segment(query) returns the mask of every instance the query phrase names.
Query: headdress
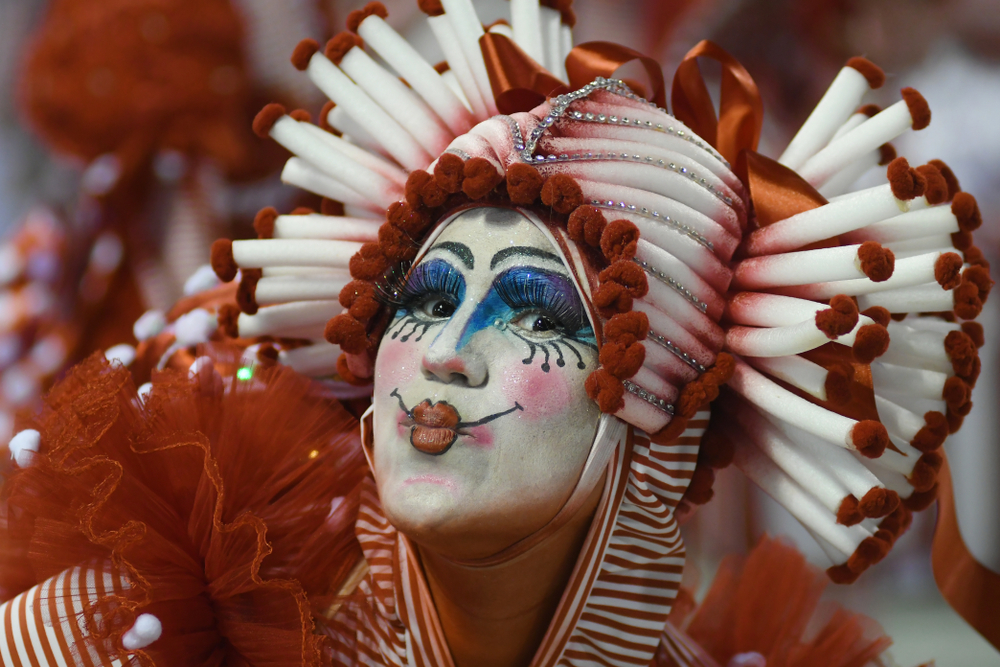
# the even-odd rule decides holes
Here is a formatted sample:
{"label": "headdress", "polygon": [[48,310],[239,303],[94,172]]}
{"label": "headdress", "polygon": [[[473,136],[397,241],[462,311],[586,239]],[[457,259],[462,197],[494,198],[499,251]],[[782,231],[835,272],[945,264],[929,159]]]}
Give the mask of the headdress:
{"label": "headdress", "polygon": [[[445,67],[433,68],[386,23],[385,7],[371,2],[323,49],[306,39],[291,58],[332,100],[315,126],[305,114],[270,105],[258,115],[254,128],[293,151],[282,179],[324,196],[324,213],[262,211],[255,224],[260,240],[215,242],[211,259],[221,279],[232,280],[242,270],[238,306],[222,312],[223,327],[234,337],[270,336],[283,343],[278,359],[310,375],[364,384],[388,317],[376,293],[383,274],[410,259],[444,213],[470,203],[532,207],[564,228],[587,267],[590,304],[599,316],[600,367],[587,381],[587,391],[602,409],[651,434],[678,434],[699,409],[720,396],[687,500],[695,504],[710,498],[711,470],[734,462],[811,531],[833,561],[830,577],[847,582],[885,554],[915,511],[933,501],[941,445],[970,409],[983,330],[974,321],[992,285],[983,256],[972,244],[971,232],[982,223],[975,200],[939,160],[913,169],[887,142],[909,129],[924,129],[931,117],[925,100],[913,89],[902,90],[903,100],[884,110],[859,106],[866,92],[883,84],[882,70],[860,57],[849,62],[778,161],[754,153],[763,110],[747,71],[715,45],[703,42],[686,57],[674,82],[670,117],[659,70],[627,48],[596,42],[569,49],[567,13],[528,2],[512,2],[513,25],[483,29],[469,0],[420,3],[447,57]],[[696,66],[700,55],[723,63],[723,95],[718,119]],[[646,99],[611,74],[623,63],[638,58],[651,74]],[[887,184],[855,192],[851,186],[861,174],[880,164],[887,168]],[[373,50],[404,82],[368,54]],[[551,66],[546,72],[528,54]]]}

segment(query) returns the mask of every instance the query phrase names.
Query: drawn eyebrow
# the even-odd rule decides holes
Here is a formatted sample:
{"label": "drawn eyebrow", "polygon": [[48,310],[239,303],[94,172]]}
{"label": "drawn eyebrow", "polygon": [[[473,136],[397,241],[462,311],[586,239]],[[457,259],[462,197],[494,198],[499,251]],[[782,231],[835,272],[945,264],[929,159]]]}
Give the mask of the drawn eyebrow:
{"label": "drawn eyebrow", "polygon": [[444,250],[449,252],[459,258],[466,268],[470,270],[474,269],[474,256],[470,248],[464,244],[456,242],[446,241],[434,245],[430,250]]}
{"label": "drawn eyebrow", "polygon": [[490,264],[490,269],[494,270],[499,263],[512,256],[517,256],[536,257],[553,261],[561,265],[563,264],[561,258],[555,254],[538,248],[526,246],[512,246],[498,251],[493,257]]}

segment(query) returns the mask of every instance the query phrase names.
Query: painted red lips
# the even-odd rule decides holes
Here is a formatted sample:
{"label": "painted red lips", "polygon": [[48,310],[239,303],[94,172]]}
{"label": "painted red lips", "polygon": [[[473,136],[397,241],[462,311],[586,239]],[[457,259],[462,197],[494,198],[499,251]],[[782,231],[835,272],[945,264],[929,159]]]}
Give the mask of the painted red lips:
{"label": "painted red lips", "polygon": [[[523,407],[516,402],[513,407],[472,422],[463,422],[456,408],[446,402],[431,403],[430,399],[425,399],[411,410],[407,408],[397,388],[390,392],[390,396],[397,399],[401,411],[412,424],[410,435],[411,445],[419,451],[433,455],[439,455],[447,451],[460,435],[468,435],[470,429],[487,424],[499,418],[517,411],[523,411]],[[401,426],[408,422],[400,422]]]}
{"label": "painted red lips", "polygon": [[460,416],[455,408],[447,403],[441,402],[432,404],[429,400],[425,400],[413,408],[412,415],[415,424],[411,431],[410,442],[417,450],[429,454],[441,454],[454,443],[458,436],[457,428],[460,421]]}

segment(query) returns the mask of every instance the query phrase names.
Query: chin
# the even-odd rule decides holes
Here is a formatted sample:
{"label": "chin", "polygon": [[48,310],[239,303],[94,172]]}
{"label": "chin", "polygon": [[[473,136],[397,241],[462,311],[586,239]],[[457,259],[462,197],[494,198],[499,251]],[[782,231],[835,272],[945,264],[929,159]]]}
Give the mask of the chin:
{"label": "chin", "polygon": [[455,484],[428,478],[437,477],[429,475],[415,475],[395,484],[391,488],[379,489],[384,510],[391,523],[400,531],[419,541],[421,536],[437,534],[447,525],[453,521],[461,503],[458,497]]}

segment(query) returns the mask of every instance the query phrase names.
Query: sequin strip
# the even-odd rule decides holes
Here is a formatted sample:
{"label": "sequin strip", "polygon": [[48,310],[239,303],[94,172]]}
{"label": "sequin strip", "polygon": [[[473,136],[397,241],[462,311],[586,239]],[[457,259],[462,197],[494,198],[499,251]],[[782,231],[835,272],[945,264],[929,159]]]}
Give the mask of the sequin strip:
{"label": "sequin strip", "polygon": [[646,271],[674,290],[697,308],[701,313],[707,313],[707,304],[701,300],[689,290],[681,284],[660,270],[637,258],[632,260]]}
{"label": "sequin strip", "polygon": [[649,331],[647,335],[648,339],[656,343],[676,356],[700,374],[704,373],[708,370],[701,364],[670,341],[656,332]]}
{"label": "sequin strip", "polygon": [[651,211],[647,208],[624,202],[616,202],[612,200],[591,200],[591,205],[596,207],[626,211],[661,223],[680,233],[685,235],[714,252],[714,244],[691,227],[678,222],[666,215],[662,215],[657,211]]}
{"label": "sequin strip", "polygon": [[671,415],[674,415],[674,406],[663,399],[655,395],[643,388],[628,380],[623,380],[623,386],[628,392],[642,399],[651,405]]}

